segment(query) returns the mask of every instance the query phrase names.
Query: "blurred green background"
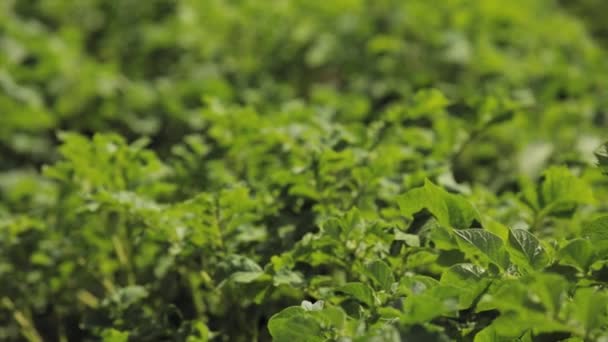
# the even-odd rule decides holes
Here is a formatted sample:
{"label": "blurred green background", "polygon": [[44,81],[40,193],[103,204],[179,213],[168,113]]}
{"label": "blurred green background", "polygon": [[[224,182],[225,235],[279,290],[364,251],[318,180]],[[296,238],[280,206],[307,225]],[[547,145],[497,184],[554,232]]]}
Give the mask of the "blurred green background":
{"label": "blurred green background", "polygon": [[502,2],[498,1],[364,1],[360,0],[314,1],[262,1],[248,0],[220,1],[154,0],[148,1],[50,0],[4,0],[0,6],[1,43],[0,56],[1,113],[0,136],[3,169],[35,165],[54,159],[55,131],[73,130],[89,134],[106,130],[130,137],[152,136],[155,149],[163,152],[186,134],[205,130],[205,97],[250,106],[264,114],[295,100],[337,113],[338,120],[370,120],[388,107],[403,104],[418,90],[431,87],[441,90],[454,106],[453,114],[475,121],[488,97],[512,100],[528,107],[523,125],[534,127],[536,132],[508,140],[549,139],[558,150],[570,150],[579,131],[606,125],[605,58],[601,1],[564,1],[546,0]]}

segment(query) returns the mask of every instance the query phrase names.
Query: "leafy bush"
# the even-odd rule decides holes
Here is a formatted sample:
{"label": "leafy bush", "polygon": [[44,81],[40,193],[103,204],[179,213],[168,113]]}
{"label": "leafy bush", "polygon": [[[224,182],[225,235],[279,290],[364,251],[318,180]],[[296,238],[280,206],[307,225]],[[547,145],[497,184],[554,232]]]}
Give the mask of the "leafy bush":
{"label": "leafy bush", "polygon": [[601,29],[600,2],[431,0],[237,1],[154,0],[134,1],[4,0],[0,6],[0,341],[63,341],[249,341],[253,340],[300,341],[608,341],[608,144],[598,148],[606,138],[608,54]]}

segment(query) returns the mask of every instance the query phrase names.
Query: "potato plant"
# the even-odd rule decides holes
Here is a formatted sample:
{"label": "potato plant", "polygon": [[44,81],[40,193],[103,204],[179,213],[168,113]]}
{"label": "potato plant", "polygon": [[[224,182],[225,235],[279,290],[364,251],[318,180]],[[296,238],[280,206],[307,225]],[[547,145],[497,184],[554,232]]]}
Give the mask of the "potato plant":
{"label": "potato plant", "polygon": [[121,0],[0,0],[0,341],[188,341],[284,341],[288,342],[447,341],[493,342],[512,341],[608,341],[608,54],[601,13],[606,6],[600,1],[514,0],[331,0]]}

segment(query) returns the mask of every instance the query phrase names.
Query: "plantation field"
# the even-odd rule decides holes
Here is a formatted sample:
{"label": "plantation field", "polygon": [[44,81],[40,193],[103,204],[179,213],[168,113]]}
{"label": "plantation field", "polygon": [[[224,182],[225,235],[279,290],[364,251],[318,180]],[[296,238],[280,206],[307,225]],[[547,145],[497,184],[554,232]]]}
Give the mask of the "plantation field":
{"label": "plantation field", "polygon": [[479,342],[608,341],[608,49],[607,2],[600,0],[43,0],[0,0],[0,341],[109,341],[218,341],[339,342],[456,341]]}

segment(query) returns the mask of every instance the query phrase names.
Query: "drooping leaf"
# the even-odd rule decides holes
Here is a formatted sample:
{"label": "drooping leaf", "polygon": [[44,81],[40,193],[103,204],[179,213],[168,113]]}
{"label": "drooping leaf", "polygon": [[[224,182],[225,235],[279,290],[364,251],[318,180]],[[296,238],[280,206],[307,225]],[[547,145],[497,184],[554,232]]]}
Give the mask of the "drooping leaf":
{"label": "drooping leaf", "polygon": [[424,186],[409,191],[399,198],[399,203],[403,216],[410,217],[426,208],[437,220],[442,225],[459,229],[469,228],[473,220],[479,219],[479,215],[476,209],[465,199],[461,196],[449,193],[434,184],[428,180],[425,180]]}

